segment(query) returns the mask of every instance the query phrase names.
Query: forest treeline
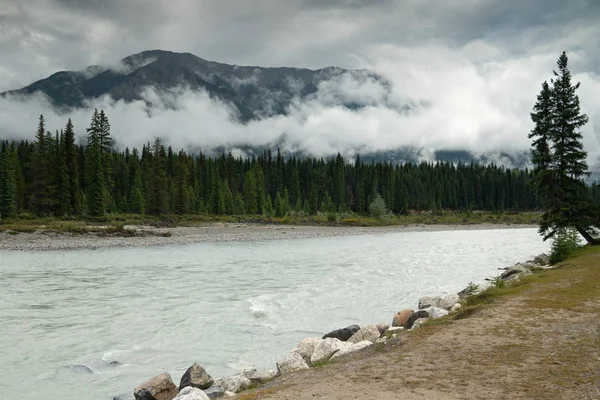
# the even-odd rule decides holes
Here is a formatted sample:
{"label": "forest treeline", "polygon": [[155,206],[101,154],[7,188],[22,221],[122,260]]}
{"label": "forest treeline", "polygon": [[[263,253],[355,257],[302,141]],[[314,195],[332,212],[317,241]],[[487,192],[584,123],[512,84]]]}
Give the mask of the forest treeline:
{"label": "forest treeline", "polygon": [[[237,215],[248,214],[283,216],[292,211],[302,211],[313,215],[320,211],[367,213],[371,202],[380,194],[392,213],[405,214],[412,210],[473,210],[506,211],[535,210],[539,205],[530,183],[532,176],[530,171],[504,168],[500,166],[443,162],[395,165],[387,162],[365,162],[357,156],[355,160],[346,160],[339,156],[329,159],[285,157],[278,151],[274,154],[269,150],[253,158],[234,157],[231,153],[214,157],[165,147],[160,137],[138,149],[117,150],[112,145],[109,120],[105,112],[96,110],[86,131],[87,143],[78,145],[73,125],[70,120],[62,130],[51,133],[46,127],[44,117],[40,116],[34,141],[2,141],[0,151],[0,217],[6,219],[24,214],[40,216],[102,216],[107,213],[170,214],[198,214]],[[590,188],[594,197],[599,198],[596,188]]]}

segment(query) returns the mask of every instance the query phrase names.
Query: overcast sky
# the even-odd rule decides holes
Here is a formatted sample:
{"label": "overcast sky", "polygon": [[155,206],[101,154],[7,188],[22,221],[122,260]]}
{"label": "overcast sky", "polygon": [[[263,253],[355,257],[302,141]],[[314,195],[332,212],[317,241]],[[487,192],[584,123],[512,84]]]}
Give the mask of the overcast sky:
{"label": "overcast sky", "polygon": [[[592,119],[585,132],[588,151],[600,155],[600,0],[182,0],[0,0],[0,91],[19,88],[60,70],[77,70],[92,64],[107,64],[143,50],[156,49],[189,52],[206,59],[240,65],[322,67],[332,65],[349,68],[371,68],[391,79],[397,97],[421,100],[434,105],[417,117],[401,118],[384,110],[371,109],[357,114],[344,114],[344,110],[319,108],[316,104],[303,105],[303,113],[310,113],[312,118],[275,119],[247,128],[271,137],[286,133],[300,136],[319,131],[319,137],[338,134],[331,131],[359,131],[354,135],[367,137],[369,142],[382,142],[381,147],[400,145],[447,147],[469,146],[484,152],[498,146],[520,149],[528,148],[529,114],[542,81],[550,78],[557,58],[564,49],[569,53],[572,73],[583,83],[580,92],[583,107]],[[188,114],[206,113],[208,118],[217,114],[209,100],[192,96]],[[6,125],[24,112],[13,105],[0,104],[0,122]],[[133,111],[120,109],[112,111],[124,131],[132,124]],[[336,136],[327,143],[330,148],[359,145],[360,140],[341,143]],[[223,127],[224,119],[209,121],[217,129],[234,131],[237,127]],[[409,140],[389,139],[401,129]],[[168,122],[170,113],[161,116]],[[231,136],[247,134],[236,131]]]}

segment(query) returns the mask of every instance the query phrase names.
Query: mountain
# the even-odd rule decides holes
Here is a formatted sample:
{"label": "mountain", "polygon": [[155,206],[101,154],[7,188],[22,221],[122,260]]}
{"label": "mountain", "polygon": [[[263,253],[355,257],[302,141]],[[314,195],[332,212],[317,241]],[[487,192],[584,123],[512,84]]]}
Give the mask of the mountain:
{"label": "mountain", "polygon": [[[295,98],[306,100],[316,95],[320,83],[341,78],[347,75],[357,81],[375,81],[389,90],[389,83],[383,78],[367,70],[349,70],[333,67],[316,70],[293,68],[267,68],[252,66],[237,66],[204,60],[190,53],[180,53],[158,50],[151,50],[124,58],[118,66],[91,66],[82,71],[66,71],[58,72],[21,89],[5,92],[0,95],[24,98],[35,93],[43,93],[51,100],[55,107],[66,110],[85,106],[97,98],[108,95],[114,99],[129,102],[137,100],[144,100],[144,91],[151,86],[159,91],[174,89],[180,87],[206,91],[211,98],[220,100],[230,105],[240,121],[246,121],[284,114]],[[353,99],[349,100],[342,97],[333,100],[347,107],[357,108],[367,105]]]}

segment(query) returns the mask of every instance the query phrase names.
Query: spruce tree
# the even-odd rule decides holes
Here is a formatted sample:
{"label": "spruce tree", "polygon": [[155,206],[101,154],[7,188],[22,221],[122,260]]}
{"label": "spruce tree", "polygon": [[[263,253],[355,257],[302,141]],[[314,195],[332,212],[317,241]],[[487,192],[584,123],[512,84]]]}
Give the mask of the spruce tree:
{"label": "spruce tree", "polygon": [[77,157],[77,149],[75,143],[75,137],[74,128],[70,118],[69,118],[64,133],[64,157],[67,171],[69,186],[69,192],[70,206],[73,213],[77,215],[81,213],[81,197],[79,181],[79,171]]}
{"label": "spruce tree", "polygon": [[5,219],[15,217],[16,211],[16,173],[15,156],[16,152],[14,143],[9,146],[8,143],[3,142],[0,151],[0,218]]}

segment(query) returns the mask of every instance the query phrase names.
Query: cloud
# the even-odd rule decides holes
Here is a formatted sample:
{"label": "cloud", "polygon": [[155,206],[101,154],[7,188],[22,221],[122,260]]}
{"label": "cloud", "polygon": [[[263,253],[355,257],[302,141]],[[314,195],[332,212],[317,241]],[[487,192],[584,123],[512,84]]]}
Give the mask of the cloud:
{"label": "cloud", "polygon": [[[512,55],[488,42],[477,40],[458,47],[435,45],[408,47],[385,45],[374,47],[363,59],[363,63],[389,80],[389,87],[373,81],[366,73],[350,74],[322,83],[316,95],[306,100],[295,99],[287,116],[278,116],[240,125],[231,117],[232,109],[226,104],[211,99],[204,93],[181,88],[164,94],[148,88],[143,97],[157,106],[148,109],[145,102],[124,103],[105,98],[95,102],[92,106],[105,109],[110,119],[114,138],[120,146],[138,147],[158,136],[174,147],[206,151],[217,148],[234,149],[279,145],[285,153],[295,152],[317,156],[330,156],[340,152],[346,157],[407,147],[415,148],[424,159],[430,159],[436,150],[468,150],[479,156],[498,157],[501,152],[526,152],[530,145],[527,135],[532,126],[529,115],[542,81],[549,79],[559,53],[546,51],[543,47],[529,54]],[[51,129],[65,126],[67,116],[48,112],[49,106],[43,98],[37,97],[24,104],[11,100],[1,100],[0,137],[9,135],[33,139],[39,113],[44,113]],[[592,165],[600,154],[600,76],[591,72],[576,72],[574,78],[582,83],[579,93],[583,109],[590,117],[590,122],[584,129],[584,141]],[[91,108],[71,113],[78,134],[83,136],[90,120]],[[589,62],[590,55],[582,51],[571,54],[572,71]],[[347,102],[356,99],[368,106],[352,111],[339,106],[341,100]]]}

